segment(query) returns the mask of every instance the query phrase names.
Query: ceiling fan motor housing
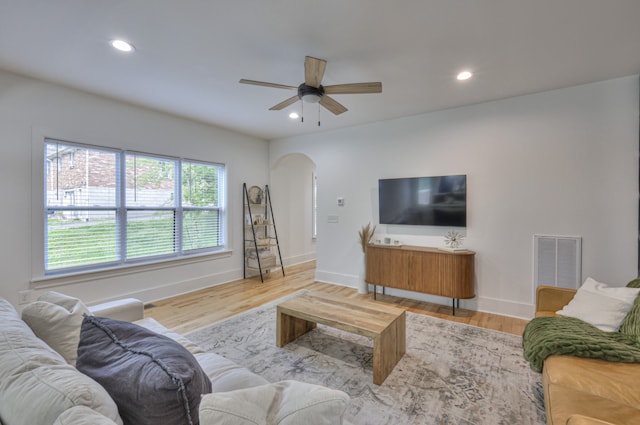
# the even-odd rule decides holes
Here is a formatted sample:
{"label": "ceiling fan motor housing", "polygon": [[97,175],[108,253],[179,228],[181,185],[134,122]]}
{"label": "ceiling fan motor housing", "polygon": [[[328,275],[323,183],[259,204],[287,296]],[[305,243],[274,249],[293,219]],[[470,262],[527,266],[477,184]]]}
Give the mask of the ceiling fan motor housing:
{"label": "ceiling fan motor housing", "polygon": [[302,100],[309,103],[318,103],[324,95],[324,89],[322,85],[316,88],[317,87],[310,86],[304,83],[301,83],[298,88],[298,97]]}

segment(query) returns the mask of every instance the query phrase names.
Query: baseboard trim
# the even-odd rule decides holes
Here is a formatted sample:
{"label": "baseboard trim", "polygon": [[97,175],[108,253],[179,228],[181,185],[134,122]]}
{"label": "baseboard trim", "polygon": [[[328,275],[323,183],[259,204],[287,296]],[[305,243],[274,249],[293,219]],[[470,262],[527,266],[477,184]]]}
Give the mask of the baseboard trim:
{"label": "baseboard trim", "polygon": [[333,284],[341,286],[357,288],[359,280],[358,276],[336,273],[325,271],[317,270],[316,268],[315,280],[320,282]]}
{"label": "baseboard trim", "polygon": [[506,300],[487,297],[478,297],[478,311],[489,312],[506,316],[528,320],[532,319],[535,315],[535,305]]}
{"label": "baseboard trim", "polygon": [[118,299],[130,297],[139,299],[146,303],[182,295],[199,290],[242,279],[242,269],[235,269],[223,272],[211,274],[192,279],[169,283],[149,288],[145,288],[133,291],[123,294],[119,294],[115,297],[96,301],[96,303],[111,301]]}
{"label": "baseboard trim", "polygon": [[316,252],[309,252],[311,253],[302,254],[287,258],[283,259],[283,261],[285,268],[288,267],[316,260]]}
{"label": "baseboard trim", "polygon": [[[478,296],[476,298],[465,300],[460,300],[460,307],[465,309],[495,314],[527,320],[533,318],[535,313],[535,306],[531,304],[521,303],[508,300]],[[317,281],[357,289],[359,280],[358,276],[316,270],[315,277]],[[385,288],[385,293],[394,296],[427,302],[451,306],[452,299],[433,295],[390,288]],[[382,287],[378,287],[378,293],[382,292]],[[373,285],[369,285],[370,291],[373,291]]]}
{"label": "baseboard trim", "polygon": [[[145,302],[150,302],[181,295],[207,288],[243,279],[243,268],[239,268],[218,273],[214,273],[192,279],[169,283],[149,288],[145,288],[137,290],[124,294],[120,294],[112,299],[97,300],[96,303],[110,301],[127,297],[137,298]],[[315,261],[315,253],[308,253],[284,259],[285,268],[310,261]]]}

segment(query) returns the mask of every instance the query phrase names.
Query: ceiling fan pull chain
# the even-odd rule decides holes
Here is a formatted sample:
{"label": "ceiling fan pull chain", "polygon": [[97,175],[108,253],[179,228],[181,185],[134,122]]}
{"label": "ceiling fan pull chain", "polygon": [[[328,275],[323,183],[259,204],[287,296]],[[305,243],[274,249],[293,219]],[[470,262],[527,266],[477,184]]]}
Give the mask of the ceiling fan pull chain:
{"label": "ceiling fan pull chain", "polygon": [[304,101],[301,100],[300,103],[301,101],[301,123],[305,122],[304,121]]}
{"label": "ceiling fan pull chain", "polygon": [[321,112],[320,104],[318,102],[318,124],[319,128],[321,124],[320,120],[320,116]]}

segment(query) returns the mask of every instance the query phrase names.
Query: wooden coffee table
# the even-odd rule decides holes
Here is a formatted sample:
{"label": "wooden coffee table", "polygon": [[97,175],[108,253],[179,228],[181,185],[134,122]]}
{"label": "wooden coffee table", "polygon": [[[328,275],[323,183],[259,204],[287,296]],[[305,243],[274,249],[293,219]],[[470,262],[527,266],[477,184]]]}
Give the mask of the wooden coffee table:
{"label": "wooden coffee table", "polygon": [[319,293],[306,293],[283,302],[277,306],[277,325],[276,346],[282,347],[309,331],[315,328],[317,323],[374,339],[373,340],[373,384],[381,385],[404,354],[406,349],[405,334],[406,327],[405,316],[405,309],[367,300],[339,298]]}

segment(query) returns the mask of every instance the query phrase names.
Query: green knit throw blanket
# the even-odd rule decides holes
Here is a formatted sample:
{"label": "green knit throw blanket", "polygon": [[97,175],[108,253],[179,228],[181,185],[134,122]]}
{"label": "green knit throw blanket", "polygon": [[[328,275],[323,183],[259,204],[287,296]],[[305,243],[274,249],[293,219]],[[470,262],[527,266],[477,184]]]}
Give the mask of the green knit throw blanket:
{"label": "green knit throw blanket", "polygon": [[[640,363],[640,296],[638,296],[622,324],[619,332],[604,332],[589,324],[578,319],[560,316],[556,317],[542,317],[534,319],[528,323],[523,334],[523,342],[524,356],[530,363],[531,369],[541,373],[544,360],[551,355],[569,355],[617,362],[634,363]],[[627,287],[640,288],[640,278],[628,282]]]}
{"label": "green knit throw blanket", "polygon": [[604,332],[581,320],[569,317],[538,317],[528,323],[523,334],[523,344],[524,356],[530,363],[531,369],[541,373],[544,360],[550,355],[569,355],[587,358],[600,359],[615,362],[624,362],[629,363],[640,362],[640,342],[637,337],[617,332]]}

